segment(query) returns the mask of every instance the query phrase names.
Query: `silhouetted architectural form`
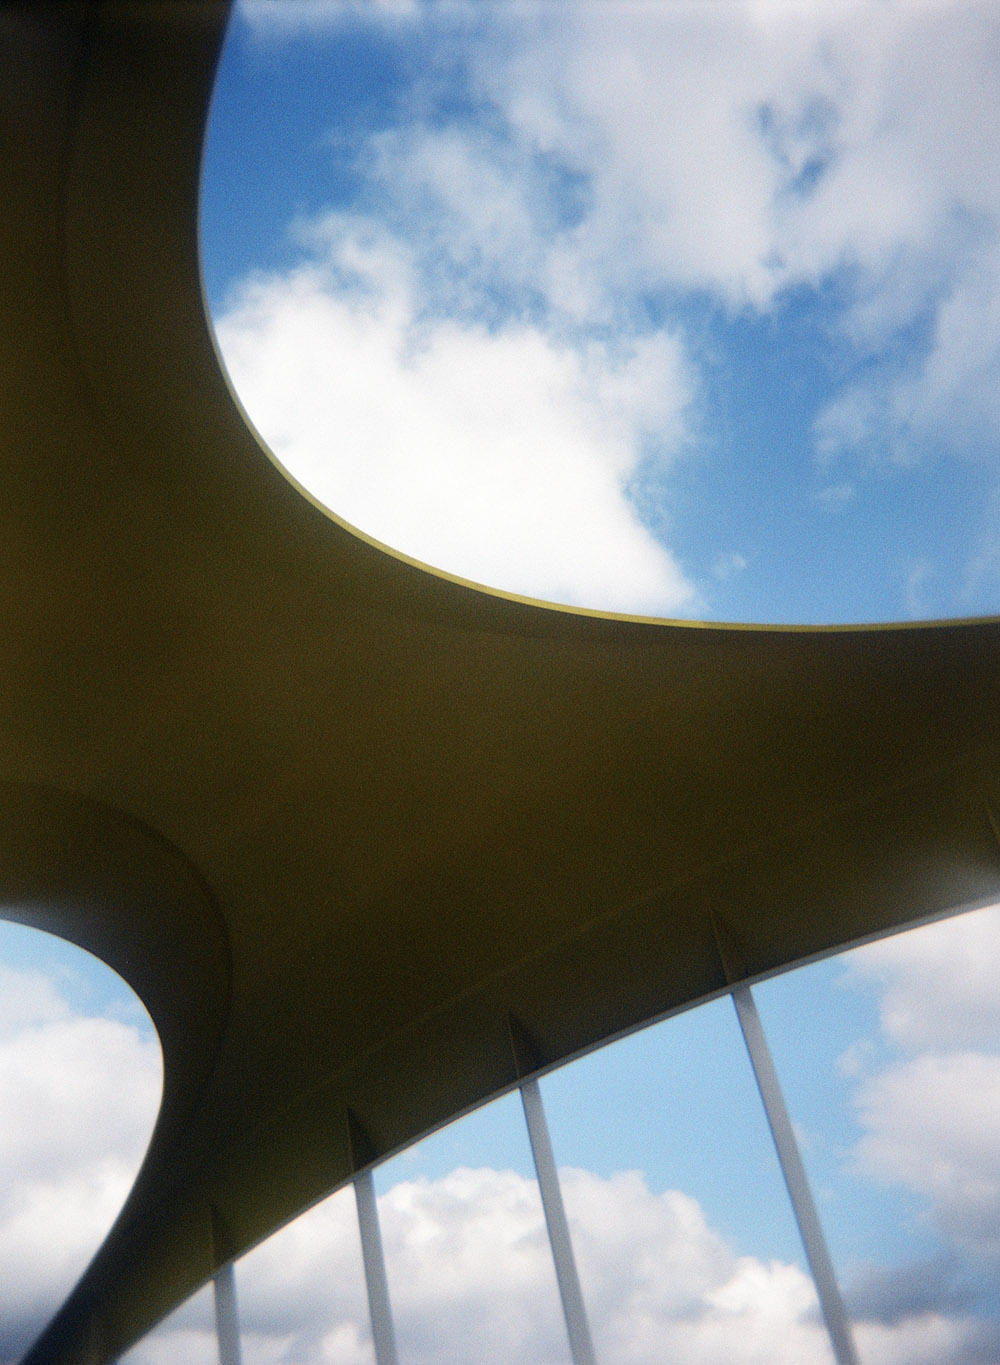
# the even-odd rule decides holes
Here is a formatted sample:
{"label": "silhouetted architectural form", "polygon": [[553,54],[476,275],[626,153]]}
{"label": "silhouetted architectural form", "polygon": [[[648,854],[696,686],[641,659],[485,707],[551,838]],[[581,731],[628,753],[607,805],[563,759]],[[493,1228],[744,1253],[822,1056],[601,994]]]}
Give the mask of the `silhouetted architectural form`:
{"label": "silhouetted architectural form", "polygon": [[1000,893],[1000,627],[995,620],[892,628],[778,629],[656,622],[559,609],[476,588],[408,561],[346,528],[289,482],[249,430],[221,372],[203,307],[197,244],[198,160],[226,5],[175,0],[4,6],[2,11],[3,265],[0,455],[2,790],[0,886],[10,916],[63,935],[102,957],[138,991],[159,1030],[166,1065],[163,1106],[145,1164],[117,1222],[81,1282],[26,1359],[36,1365],[113,1359],[181,1298],[308,1203],[452,1116],[607,1038],[802,959]]}

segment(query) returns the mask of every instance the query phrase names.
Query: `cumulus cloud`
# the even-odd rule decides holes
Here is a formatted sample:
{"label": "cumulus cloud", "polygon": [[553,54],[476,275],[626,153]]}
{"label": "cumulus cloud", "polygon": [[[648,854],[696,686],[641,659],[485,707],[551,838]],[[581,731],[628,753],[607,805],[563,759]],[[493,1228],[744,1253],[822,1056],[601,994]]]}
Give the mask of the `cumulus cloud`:
{"label": "cumulus cloud", "polygon": [[995,1325],[972,1316],[954,1317],[935,1311],[928,1311],[891,1325],[875,1323],[862,1324],[856,1331],[858,1351],[864,1365],[991,1365],[996,1360],[1000,1337]]}
{"label": "cumulus cloud", "polygon": [[[698,1203],[674,1190],[654,1196],[636,1171],[604,1179],[583,1171],[563,1171],[566,1201],[599,1358],[639,1365],[675,1358],[717,1365],[828,1365],[830,1355],[811,1284],[797,1267],[737,1256],[707,1224]],[[416,1365],[507,1365],[512,1359],[535,1365],[568,1362],[568,1350],[536,1183],[511,1171],[458,1169],[440,1179],[401,1182],[380,1198],[380,1214],[401,1359]],[[294,1361],[301,1365],[350,1365],[370,1361],[355,1215],[350,1192],[342,1192],[248,1256],[237,1268],[247,1365]],[[177,1326],[168,1325],[130,1353],[129,1365],[157,1365],[184,1340],[186,1350],[195,1344],[193,1324],[178,1317]],[[201,1345],[186,1359],[210,1360],[211,1333],[203,1319]]]}
{"label": "cumulus cloud", "polygon": [[986,446],[993,461],[1000,373],[996,318],[1000,237],[1000,85],[997,62],[1000,23],[993,5],[958,2],[885,4],[857,0],[841,5],[746,4],[639,8],[625,24],[614,6],[543,7],[537,30],[506,66],[483,53],[480,77],[528,147],[560,158],[588,177],[587,213],[553,245],[551,279],[572,280],[561,296],[595,313],[614,309],[623,289],[708,290],[732,308],[775,310],[795,290],[837,281],[842,310],[830,321],[867,362],[866,371],[817,421],[820,447],[853,450],[881,443],[898,458],[913,458],[931,443],[964,450]]}
{"label": "cumulus cloud", "polygon": [[849,982],[876,987],[882,1033],[896,1050],[888,1058],[871,1044],[850,1060],[857,1079],[854,1101],[861,1132],[853,1154],[857,1172],[869,1180],[899,1186],[920,1197],[925,1227],[938,1234],[941,1251],[931,1263],[916,1263],[892,1273],[864,1270],[854,1287],[854,1301],[890,1321],[898,1311],[912,1314],[921,1305],[943,1323],[967,1304],[985,1314],[958,1359],[990,1360],[1000,1337],[990,1286],[1000,1264],[1000,1017],[994,969],[1000,944],[1000,907],[988,907],[870,945],[850,954]]}
{"label": "cumulus cloud", "polygon": [[527,41],[512,42],[506,64],[484,49],[476,75],[527,142],[590,173],[593,184],[586,229],[605,242],[623,238],[622,220],[636,205],[643,212],[635,245],[658,278],[729,291],[732,303],[769,302],[790,283],[810,283],[843,264],[862,266],[871,284],[900,268],[901,248],[938,254],[957,208],[994,216],[1000,204],[994,177],[984,175],[1000,148],[996,127],[970,126],[970,111],[986,116],[1000,100],[994,58],[997,23],[991,5],[952,2],[883,4],[853,0],[846,4],[642,7],[625,21],[614,5],[539,6]]}
{"label": "cumulus cloud", "polygon": [[[735,1],[724,6],[517,5],[508,7],[351,0],[305,5],[246,0],[241,12],[271,42],[297,32],[368,22],[396,36],[418,18],[435,49],[395,119],[355,148],[356,207],[323,225],[294,270],[249,284],[219,320],[221,345],[251,417],[291,471],[348,521],[407,552],[466,577],[561,601],[673,615],[706,607],[669,550],[670,508],[652,536],[630,499],[630,478],[649,459],[670,470],[699,434],[692,404],[710,370],[677,305],[697,297],[728,313],[780,314],[804,297],[821,298],[841,380],[814,418],[818,462],[889,460],[904,465],[943,451],[998,465],[1000,242],[1000,15],[986,0]],[[334,259],[370,234],[375,221],[403,273],[371,278],[368,303],[359,302]],[[856,481],[831,475],[820,498],[834,508],[856,493]],[[603,417],[609,389],[619,395],[613,432]]]}
{"label": "cumulus cloud", "polygon": [[871,944],[849,954],[849,977],[857,984],[873,983],[877,989],[882,1029],[893,1042],[908,1050],[967,1050],[981,1046],[993,1050],[1000,1041],[1000,994],[997,990],[996,964],[1000,957],[1000,905],[930,924]]}
{"label": "cumulus cloud", "polygon": [[70,1014],[70,1009],[51,977],[40,971],[18,971],[0,963],[0,1042],[10,1042],[29,1029],[66,1020]]}
{"label": "cumulus cloud", "polygon": [[964,1053],[924,1054],[883,1071],[863,1084],[857,1098],[859,1116],[866,1131],[856,1150],[863,1168],[886,1180],[901,1183],[929,1198],[939,1227],[954,1246],[1000,1259],[1000,1055]]}
{"label": "cumulus cloud", "polygon": [[[854,1155],[864,1177],[901,1184],[921,1195],[943,1241],[934,1260],[888,1270],[869,1267],[856,1277],[849,1296],[864,1365],[991,1365],[1000,1342],[997,1324],[983,1309],[981,1273],[1000,1264],[1000,1073],[995,1045],[998,1009],[987,971],[1000,933],[1000,911],[994,908],[866,947],[852,955],[851,976],[877,990],[885,1032],[902,1052],[892,1061],[873,1048],[858,1060],[856,1101],[863,1135]],[[119,1021],[81,1018],[46,975],[3,970],[0,982],[0,1079],[11,1119],[0,1130],[7,1181],[0,1207],[0,1304],[5,1360],[14,1360],[66,1290],[111,1220],[138,1162],[159,1091],[156,1049]],[[636,1170],[604,1177],[565,1169],[561,1178],[599,1359],[644,1365],[675,1357],[708,1365],[829,1365],[831,1357],[811,1284],[799,1267],[742,1253],[713,1230],[698,1202],[675,1189],[654,1194]],[[555,1365],[568,1355],[536,1182],[511,1171],[462,1168],[440,1178],[404,1180],[382,1195],[380,1209],[401,1357],[414,1365],[521,1360],[526,1365]],[[246,1365],[370,1365],[371,1347],[352,1191],[345,1189],[294,1222],[237,1264]],[[168,1359],[215,1365],[210,1289],[195,1297],[129,1353],[129,1365],[166,1365]]]}
{"label": "cumulus cloud", "polygon": [[670,332],[612,342],[565,343],[535,325],[512,322],[499,328],[421,314],[418,271],[406,246],[373,226],[332,215],[311,234],[323,253],[289,274],[255,278],[216,323],[221,349],[250,416],[287,469],[337,514],[393,548],[472,580],[562,602],[662,614],[691,612],[695,592],[672,556],[650,534],[625,496],[625,486],[650,440],[679,439],[691,388],[681,348]]}
{"label": "cumulus cloud", "polygon": [[65,1297],[105,1235],[132,1185],[155,1121],[161,1090],[161,1064],[158,1044],[134,1026],[109,1018],[88,1018],[72,1011],[53,980],[41,972],[21,972],[0,966],[0,1090],[5,1108],[0,1138],[0,1362],[16,1361]]}

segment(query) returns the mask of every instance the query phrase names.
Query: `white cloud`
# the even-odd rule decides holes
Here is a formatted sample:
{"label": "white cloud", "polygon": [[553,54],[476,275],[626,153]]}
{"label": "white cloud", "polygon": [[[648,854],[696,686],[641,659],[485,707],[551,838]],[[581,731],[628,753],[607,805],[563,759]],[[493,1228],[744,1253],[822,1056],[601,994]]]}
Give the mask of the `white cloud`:
{"label": "white cloud", "polygon": [[719,556],[712,566],[711,573],[716,579],[724,582],[741,573],[746,569],[748,563],[744,556],[735,551],[729,551]]}
{"label": "white cloud", "polygon": [[[334,510],[378,538],[459,575],[554,600],[671,615],[705,609],[683,571],[642,524],[628,498],[628,471],[650,456],[668,464],[691,445],[696,374],[692,344],[678,329],[651,331],[648,303],[700,290],[728,309],[779,313],[800,292],[824,285],[843,382],[815,420],[819,460],[888,458],[904,465],[941,450],[997,463],[1000,410],[1000,15],[982,0],[849,0],[845,3],[737,0],[725,5],[469,5],[343,1],[243,5],[259,32],[272,35],[405,15],[427,24],[441,59],[426,69],[398,122],[357,149],[358,209],[315,233],[298,271],[253,284],[219,323],[222,345],[246,406],[283,461]],[[357,303],[335,257],[370,235],[373,217],[384,225],[379,268],[403,272],[369,277],[368,304]],[[660,411],[622,402],[613,432],[601,420],[610,380],[644,373],[661,391]],[[445,70],[465,85],[460,115],[432,116]],[[818,500],[839,508],[858,486],[832,474]],[[909,614],[922,614],[919,584],[910,588]]]}
{"label": "white cloud", "polygon": [[[995,965],[1000,947],[1000,908],[995,906],[938,922],[851,952],[847,982],[877,987],[882,1032],[905,1055],[876,1063],[879,1053],[869,1044],[849,1056],[847,1073],[859,1078],[853,1101],[863,1133],[853,1152],[858,1172],[866,1178],[907,1188],[922,1198],[924,1224],[942,1237],[940,1261],[929,1270],[914,1267],[919,1298],[937,1299],[939,1308],[962,1291],[974,1303],[978,1276],[994,1277],[1000,1262],[1000,1002],[997,997]],[[955,1354],[956,1361],[994,1359],[999,1328],[985,1320]],[[932,1313],[937,1331],[945,1332],[951,1319]]]}
{"label": "white cloud", "polygon": [[961,600],[967,609],[975,594],[987,586],[1000,582],[1000,487],[994,486],[990,491],[986,504],[985,529],[967,565],[966,579]]}
{"label": "white cloud", "polygon": [[997,989],[996,963],[1000,960],[1000,905],[942,920],[865,946],[852,952],[848,958],[849,979],[858,984],[873,983],[877,986],[882,1029],[895,1043],[909,1051],[984,1048],[995,1050],[1000,1042],[1000,993]]}
{"label": "white cloud", "polygon": [[336,28],[352,21],[369,22],[415,18],[421,13],[421,0],[239,0],[239,13],[259,38],[271,41],[298,35],[308,35]]}
{"label": "white cloud", "polygon": [[931,440],[973,453],[982,452],[996,460],[996,436],[1000,418],[1000,243],[996,241],[963,271],[938,307],[935,318],[933,342],[917,373],[896,384],[892,393],[893,415],[897,431],[915,443]]}
{"label": "white cloud", "polygon": [[678,339],[665,331],[620,342],[564,343],[532,324],[510,323],[493,331],[481,324],[421,316],[419,276],[405,245],[359,222],[332,217],[312,233],[326,255],[290,273],[252,280],[216,325],[230,375],[254,422],[287,468],[325,504],[375,538],[458,575],[534,596],[604,608],[668,614],[692,611],[695,593],[672,557],[642,525],[623,488],[651,440],[680,442],[691,387]]}
{"label": "white cloud", "polygon": [[904,1185],[930,1198],[937,1224],[954,1246],[1000,1262],[1000,1056],[980,1053],[954,1053],[943,1055],[925,1054],[886,1070],[864,1083],[857,1097],[859,1115],[866,1131],[856,1150],[863,1168],[880,1178]]}
{"label": "white cloud", "polygon": [[[77,1274],[123,1197],[146,1135],[134,1111],[156,1107],[156,1051],[120,1022],[75,1016],[46,976],[3,971],[8,1024],[0,1042],[0,1080],[11,1119],[0,1128],[7,1185],[0,1207],[0,1317],[4,1325],[2,1360],[14,1358]],[[886,1031],[913,1054],[872,1074],[872,1054],[858,1059],[858,1113],[865,1131],[856,1159],[870,1178],[902,1183],[924,1196],[950,1251],[994,1267],[1000,1259],[1000,1056],[980,1050],[991,1043],[1000,1012],[988,972],[1000,939],[1000,910],[994,908],[864,948],[852,954],[851,976],[878,988]],[[580,1271],[600,1359],[640,1365],[676,1358],[717,1365],[829,1365],[830,1355],[808,1279],[794,1266],[739,1254],[710,1227],[698,1202],[675,1190],[653,1195],[637,1171],[606,1178],[568,1169],[561,1174]],[[401,1355],[412,1365],[520,1360],[525,1365],[554,1365],[568,1356],[536,1184],[510,1171],[459,1169],[440,1179],[405,1180],[381,1198],[380,1207]],[[370,1365],[371,1353],[353,1197],[346,1189],[296,1221],[241,1261],[237,1269],[246,1365]],[[942,1269],[940,1288],[900,1298],[894,1314],[859,1323],[857,1334],[864,1365],[991,1365],[998,1337],[989,1321],[971,1316]],[[216,1358],[209,1291],[184,1307],[130,1353],[129,1365],[159,1365],[180,1358],[207,1365]]]}
{"label": "white cloud", "polygon": [[15,1038],[27,1028],[66,1020],[70,1014],[69,1006],[59,992],[55,983],[48,975],[38,971],[19,971],[0,964],[0,1040],[6,1041]]}
{"label": "white cloud", "polygon": [[533,147],[562,155],[594,176],[594,195],[586,229],[599,243],[626,240],[625,220],[638,210],[637,257],[627,263],[632,270],[646,265],[661,279],[723,291],[735,305],[748,301],[766,304],[788,283],[811,282],[845,262],[877,274],[903,248],[931,243],[956,205],[996,213],[1000,194],[984,181],[983,170],[996,165],[997,133],[970,127],[969,110],[986,117],[1000,97],[989,37],[996,34],[996,16],[987,5],[903,3],[891,5],[856,0],[850,4],[635,7],[624,12],[613,5],[539,6],[537,22],[506,64],[484,47],[478,78]]}
{"label": "white cloud", "polygon": [[[639,1172],[624,1172],[607,1179],[569,1168],[560,1173],[598,1359],[628,1365],[659,1365],[664,1360],[694,1361],[701,1365],[831,1365],[832,1356],[809,1279],[797,1267],[736,1254],[709,1226],[696,1201],[674,1190],[652,1195]],[[400,1358],[410,1365],[508,1365],[567,1365],[568,1350],[535,1182],[509,1171],[460,1169],[436,1180],[417,1179],[394,1186],[379,1201]],[[371,1356],[353,1197],[347,1189],[292,1224],[237,1264],[237,1278],[246,1365],[370,1365]],[[989,1365],[995,1340],[986,1324],[958,1311],[949,1315],[919,1307],[891,1323],[862,1321],[855,1329],[864,1365]],[[129,1353],[128,1365],[160,1365],[179,1358],[210,1365],[213,1349],[210,1300],[204,1294]]]}
{"label": "white cloud", "polygon": [[997,1336],[988,1324],[969,1316],[953,1317],[934,1312],[925,1312],[895,1324],[861,1323],[854,1332],[862,1365],[991,1365],[996,1359]]}
{"label": "white cloud", "polygon": [[844,481],[833,484],[825,485],[814,494],[814,501],[834,511],[839,511],[855,497],[856,490],[853,484]]}
{"label": "white cloud", "polygon": [[[721,1365],[828,1365],[830,1356],[810,1281],[795,1267],[738,1256],[708,1226],[696,1201],[674,1191],[654,1196],[636,1171],[603,1180],[585,1171],[563,1171],[567,1205],[599,1359],[630,1365],[649,1365],[674,1358]],[[459,1169],[438,1180],[410,1180],[393,1187],[379,1202],[400,1355],[410,1365],[509,1365],[564,1365],[568,1351],[536,1183],[510,1171]],[[351,1365],[370,1360],[353,1197],[345,1190],[273,1238],[236,1266],[247,1364]],[[182,1345],[207,1362],[210,1333],[194,1342],[194,1325],[177,1314],[177,1326],[168,1324],[129,1354],[129,1365],[158,1365]]]}
{"label": "white cloud", "polygon": [[73,1013],[51,979],[39,972],[19,972],[0,967],[0,1088],[4,1109],[0,1139],[0,1361],[16,1360],[67,1294],[106,1234],[129,1190],[151,1134],[161,1097],[161,1062],[157,1042],[134,1027],[109,1018],[87,1018]]}
{"label": "white cloud", "polygon": [[923,557],[907,563],[903,567],[904,587],[903,598],[906,614],[911,619],[927,619],[931,614],[928,604],[928,586],[934,579],[934,565],[931,560]]}
{"label": "white cloud", "polygon": [[[853,450],[885,446],[898,458],[914,458],[931,442],[958,450],[987,447],[993,460],[1000,374],[996,299],[1000,296],[1000,70],[996,58],[1000,24],[995,5],[957,0],[884,4],[876,0],[845,4],[749,4],[629,7],[581,4],[535,8],[533,26],[519,9],[498,48],[483,45],[471,58],[478,87],[502,107],[528,167],[531,155],[560,158],[587,180],[586,208],[579,221],[534,248],[538,280],[555,306],[593,317],[620,317],[623,302],[647,288],[706,289],[734,308],[775,309],[790,289],[838,278],[845,307],[837,324],[862,355],[880,362],[819,420],[820,447]],[[911,334],[923,320],[925,341]]]}
{"label": "white cloud", "polygon": [[709,1226],[697,1201],[675,1190],[652,1195],[639,1172],[622,1172],[605,1181],[585,1171],[566,1170],[561,1174],[585,1294],[591,1309],[599,1358],[645,1365],[664,1359],[695,1360],[708,1364],[767,1361],[777,1365],[829,1360],[829,1347],[817,1317],[812,1283],[797,1267],[736,1254]]}

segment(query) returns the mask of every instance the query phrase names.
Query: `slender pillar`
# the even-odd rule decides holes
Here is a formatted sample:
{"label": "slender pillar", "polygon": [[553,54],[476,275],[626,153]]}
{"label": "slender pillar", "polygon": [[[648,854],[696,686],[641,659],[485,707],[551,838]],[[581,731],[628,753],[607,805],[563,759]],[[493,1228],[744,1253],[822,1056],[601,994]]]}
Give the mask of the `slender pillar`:
{"label": "slender pillar", "polygon": [[522,1100],[567,1329],[573,1365],[597,1365],[594,1352],[549,1135],[538,1083],[533,1079],[521,1083]]}
{"label": "slender pillar", "polygon": [[216,1326],[219,1358],[220,1365],[242,1365],[242,1359],[236,1295],[234,1268],[232,1262],[228,1262],[216,1271],[214,1278],[214,1293]]}
{"label": "slender pillar", "polygon": [[354,1187],[376,1365],[398,1365],[394,1331],[373,1180],[370,1170],[365,1170],[354,1177]]}
{"label": "slender pillar", "polygon": [[837,1365],[859,1365],[850,1326],[816,1208],[759,1015],[749,987],[741,983],[732,987],[731,993],[774,1141],[832,1345]]}

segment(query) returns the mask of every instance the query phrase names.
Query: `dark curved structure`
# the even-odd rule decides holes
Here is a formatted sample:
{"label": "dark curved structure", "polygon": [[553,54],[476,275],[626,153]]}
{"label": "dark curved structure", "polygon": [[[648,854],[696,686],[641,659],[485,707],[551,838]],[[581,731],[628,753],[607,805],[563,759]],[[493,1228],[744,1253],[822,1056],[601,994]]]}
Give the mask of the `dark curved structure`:
{"label": "dark curved structure", "polygon": [[122,1213],[86,1275],[26,1359],[33,1365],[101,1362],[115,1356],[226,1260],[372,1161],[547,1065],[748,978],[1000,893],[1000,625],[996,620],[888,628],[774,629],[673,624],[550,608],[452,580],[372,544],[311,502],[276,468],[247,426],[221,372],[203,309],[196,235],[199,153],[226,5],[175,0],[6,6],[0,13],[4,279],[0,311],[0,735],[0,887],[9,915],[74,939],[116,968],[145,1000],[164,1044],[165,1099],[146,1161]]}

